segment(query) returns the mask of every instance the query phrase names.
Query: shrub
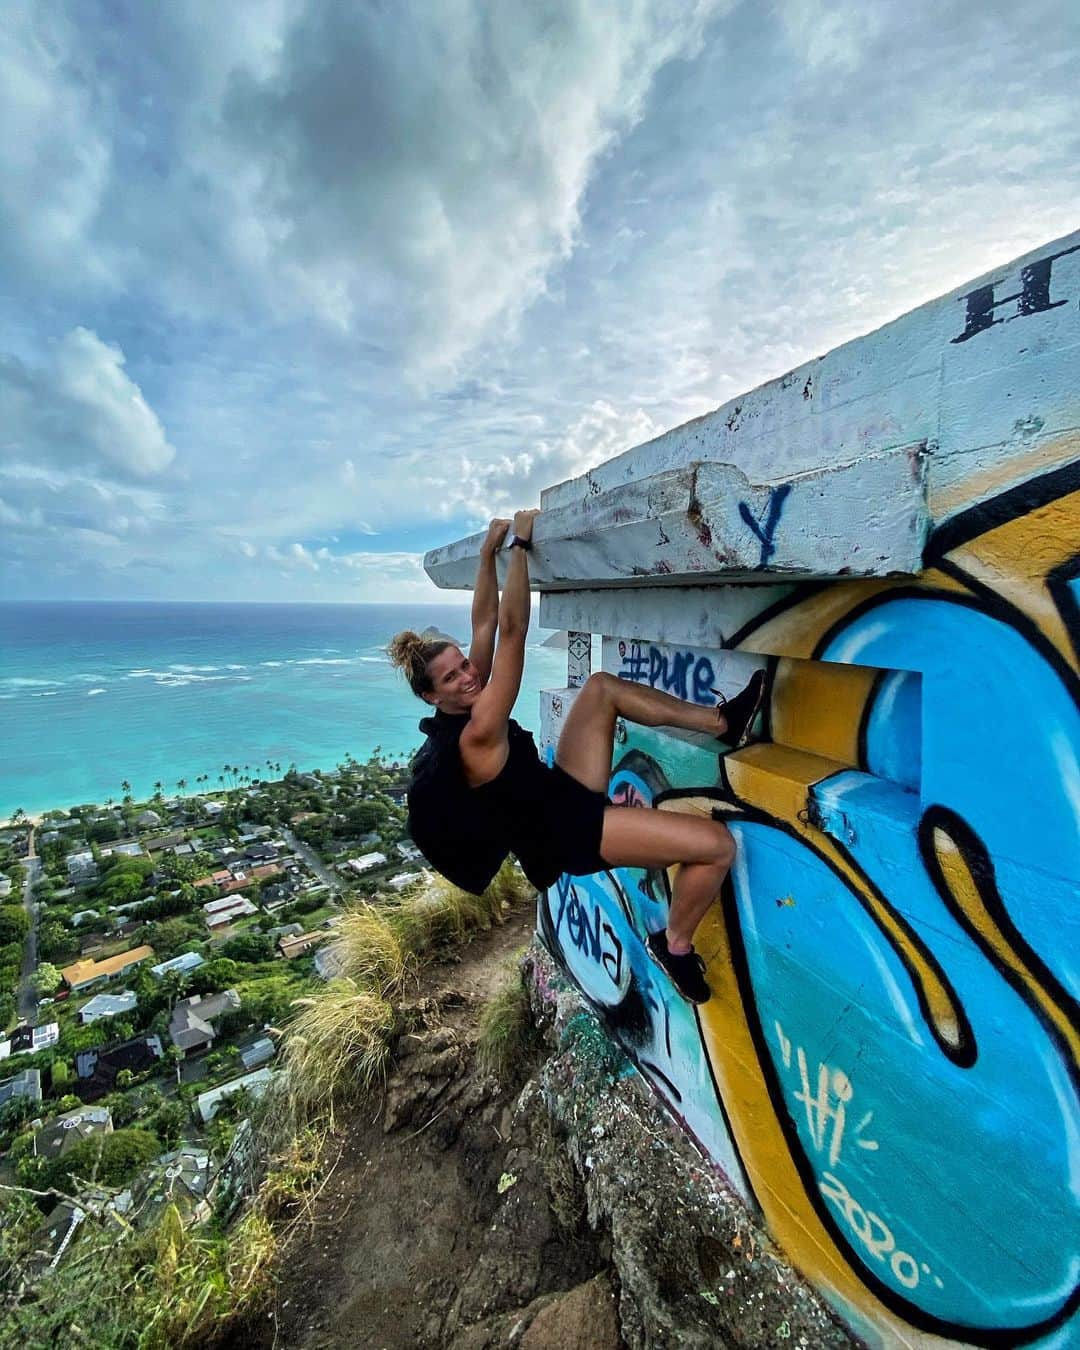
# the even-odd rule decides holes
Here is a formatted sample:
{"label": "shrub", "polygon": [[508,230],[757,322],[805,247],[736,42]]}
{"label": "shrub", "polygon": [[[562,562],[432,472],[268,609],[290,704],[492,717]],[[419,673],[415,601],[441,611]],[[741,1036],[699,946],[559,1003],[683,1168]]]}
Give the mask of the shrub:
{"label": "shrub", "polygon": [[68,1191],[74,1177],[112,1187],[122,1186],[135,1177],[146,1164],[163,1151],[158,1137],[150,1131],[133,1128],[116,1130],[111,1134],[93,1135],[76,1143],[65,1155],[53,1161],[46,1171],[47,1184]]}
{"label": "shrub", "polygon": [[481,1013],[477,1046],[477,1058],[482,1070],[505,1080],[510,1078],[527,1061],[530,1048],[534,1045],[536,1033],[526,993],[516,968],[511,978],[488,1000]]}

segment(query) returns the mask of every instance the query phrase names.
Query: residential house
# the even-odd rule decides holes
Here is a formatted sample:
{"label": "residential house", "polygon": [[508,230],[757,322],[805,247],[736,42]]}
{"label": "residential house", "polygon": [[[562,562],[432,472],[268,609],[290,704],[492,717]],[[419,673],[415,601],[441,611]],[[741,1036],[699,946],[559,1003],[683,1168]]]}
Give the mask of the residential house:
{"label": "residential house", "polygon": [[226,868],[221,868],[206,876],[197,879],[193,884],[197,887],[208,887],[224,885],[232,880],[232,873]]}
{"label": "residential house", "polygon": [[424,879],[430,874],[423,872],[402,872],[386,880],[385,885],[396,892],[401,892],[409,886]]}
{"label": "residential house", "polygon": [[314,962],[315,973],[325,980],[330,980],[338,977],[342,974],[344,966],[344,953],[340,943],[335,943],[331,945],[321,947],[316,954]]}
{"label": "residential house", "polygon": [[208,1150],[184,1143],[179,1149],[161,1155],[150,1163],[133,1184],[133,1206],[137,1214],[137,1225],[144,1230],[156,1226],[168,1205],[175,1204],[185,1224],[200,1222],[209,1217],[211,1211],[208,1196],[213,1170],[212,1161]]}
{"label": "residential house", "polygon": [[90,999],[79,1011],[78,1016],[81,1023],[87,1025],[96,1021],[134,1011],[137,1006],[137,995],[132,991],[122,991],[116,994],[99,994]]}
{"label": "residential house", "polygon": [[59,1038],[59,1023],[49,1022],[35,1027],[24,1025],[16,1027],[10,1037],[11,1054],[39,1051],[55,1044]]}
{"label": "residential house", "polygon": [[421,851],[409,840],[402,840],[396,846],[397,851],[402,858],[406,861],[416,861],[422,857]]}
{"label": "residential house", "polygon": [[185,837],[183,831],[171,831],[146,842],[145,846],[150,853],[161,853],[173,850],[179,845],[185,843]]}
{"label": "residential house", "polygon": [[86,1218],[88,1211],[79,1205],[67,1200],[60,1200],[31,1234],[29,1246],[31,1254],[27,1261],[27,1272],[32,1278],[36,1278],[55,1268],[68,1251],[78,1229]]}
{"label": "residential house", "polygon": [[101,849],[101,857],[108,857],[118,855],[135,857],[144,855],[142,844],[136,840],[129,840],[115,843]]}
{"label": "residential house", "polygon": [[0,1107],[17,1097],[23,1097],[35,1102],[42,1101],[40,1070],[36,1069],[26,1069],[8,1079],[0,1081]]}
{"label": "residential house", "polygon": [[113,1132],[113,1123],[110,1111],[105,1107],[84,1105],[63,1114],[47,1124],[35,1134],[33,1144],[34,1152],[37,1156],[50,1160],[63,1156],[77,1143],[96,1134],[107,1134]]}
{"label": "residential house", "polygon": [[359,876],[378,867],[385,866],[388,860],[385,854],[381,852],[372,852],[353,859],[348,859],[346,866]]}
{"label": "residential house", "polygon": [[330,934],[325,931],[314,931],[279,939],[278,946],[280,953],[285,959],[290,960],[307,954],[315,946],[328,938]]}
{"label": "residential house", "polygon": [[272,912],[290,902],[293,897],[294,891],[293,886],[286,881],[265,886],[260,893],[259,900],[262,907],[268,912]]}
{"label": "residential house", "polygon": [[136,817],[135,824],[142,829],[151,829],[160,827],[162,823],[162,819],[156,812],[151,809],[146,809]]}
{"label": "residential house", "polygon": [[240,1058],[245,1070],[253,1070],[273,1059],[276,1055],[277,1049],[272,1039],[268,1037],[263,1037],[240,1049]]}
{"label": "residential house", "polygon": [[300,924],[295,922],[275,927],[269,930],[265,935],[275,940],[283,936],[290,937],[302,933],[303,929]]}
{"label": "residential house", "polygon": [[171,1042],[185,1054],[207,1050],[212,1046],[216,1033],[213,1023],[227,1012],[240,1010],[241,1001],[237,991],[229,989],[220,993],[202,996],[197,995],[177,1002],[173,1009],[168,1029]]}
{"label": "residential house", "polygon": [[198,952],[188,952],[151,967],[151,974],[159,979],[169,972],[174,971],[182,973],[190,973],[205,963],[205,958]]}
{"label": "residential house", "polygon": [[0,873],[0,899],[10,896],[13,888],[12,880],[7,875]]}
{"label": "residential house", "polygon": [[62,978],[71,990],[76,993],[102,980],[106,980],[126,973],[147,959],[152,959],[155,954],[152,947],[143,945],[98,962],[91,960],[81,960],[61,970]]}
{"label": "residential house", "polygon": [[204,919],[211,932],[216,934],[227,928],[240,918],[259,913],[258,907],[250,900],[242,895],[227,896],[203,906]]}
{"label": "residential house", "polygon": [[241,1088],[247,1088],[256,1096],[261,1096],[270,1082],[273,1071],[266,1066],[225,1083],[196,1097],[196,1108],[203,1123],[207,1123],[214,1117],[222,1100]]}
{"label": "residential house", "polygon": [[127,1069],[136,1074],[154,1068],[162,1058],[163,1050],[159,1036],[151,1035],[138,1037],[107,1048],[94,1048],[79,1052],[75,1056],[77,1080],[73,1087],[75,1092],[83,1101],[93,1102],[115,1089],[116,1079],[120,1071]]}
{"label": "residential house", "polygon": [[78,885],[87,884],[96,879],[99,874],[98,866],[91,851],[87,850],[71,854],[66,861],[67,873],[70,881]]}
{"label": "residential house", "polygon": [[208,800],[201,803],[201,808],[204,815],[213,818],[220,816],[226,809],[225,804],[212,800]]}
{"label": "residential house", "polygon": [[278,858],[278,850],[272,843],[261,842],[249,845],[244,851],[245,857],[253,863],[271,862]]}
{"label": "residential house", "polygon": [[78,927],[84,922],[98,919],[102,917],[98,910],[86,909],[72,914],[70,918],[70,922],[73,927]]}

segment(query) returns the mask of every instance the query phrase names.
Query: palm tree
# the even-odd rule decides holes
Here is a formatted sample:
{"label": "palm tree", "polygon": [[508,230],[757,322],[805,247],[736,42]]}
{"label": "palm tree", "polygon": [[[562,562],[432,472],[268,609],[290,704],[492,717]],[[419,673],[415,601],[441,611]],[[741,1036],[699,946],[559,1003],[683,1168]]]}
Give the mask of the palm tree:
{"label": "palm tree", "polygon": [[181,778],[176,781],[176,787],[183,796],[188,784],[186,778]]}
{"label": "palm tree", "polygon": [[122,790],[125,796],[125,800],[131,800],[131,785],[129,781],[125,779],[121,784]]}
{"label": "palm tree", "polygon": [[162,780],[157,780],[154,784],[154,800],[159,801],[162,799],[164,785]]}

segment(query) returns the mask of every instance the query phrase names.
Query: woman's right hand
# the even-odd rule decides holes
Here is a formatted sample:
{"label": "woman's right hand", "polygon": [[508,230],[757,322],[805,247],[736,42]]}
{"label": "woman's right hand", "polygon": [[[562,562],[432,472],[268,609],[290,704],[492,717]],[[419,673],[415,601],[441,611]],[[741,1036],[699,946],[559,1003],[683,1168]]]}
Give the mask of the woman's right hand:
{"label": "woman's right hand", "polygon": [[481,555],[488,557],[494,557],[501,547],[509,530],[511,521],[504,518],[491,519],[486,536],[481,547]]}
{"label": "woman's right hand", "polygon": [[537,509],[516,511],[513,521],[513,532],[516,537],[526,541],[532,541],[533,522],[540,513]]}

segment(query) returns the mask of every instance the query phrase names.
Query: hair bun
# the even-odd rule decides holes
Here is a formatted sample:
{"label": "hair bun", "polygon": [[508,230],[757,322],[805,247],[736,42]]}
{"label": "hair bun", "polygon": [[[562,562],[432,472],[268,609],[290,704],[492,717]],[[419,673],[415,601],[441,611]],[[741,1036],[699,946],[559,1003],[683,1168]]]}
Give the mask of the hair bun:
{"label": "hair bun", "polygon": [[389,658],[393,666],[410,671],[420,648],[424,645],[423,640],[417,633],[411,630],[406,630],[394,636],[387,648]]}

